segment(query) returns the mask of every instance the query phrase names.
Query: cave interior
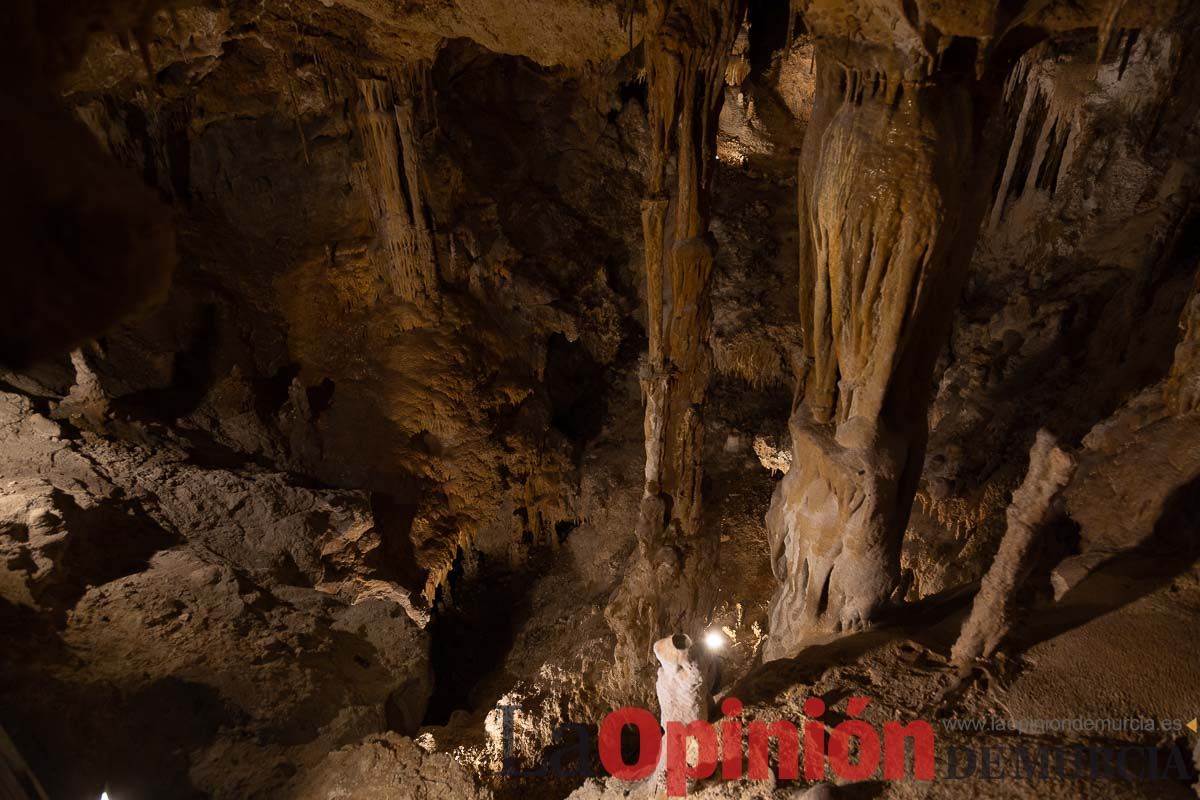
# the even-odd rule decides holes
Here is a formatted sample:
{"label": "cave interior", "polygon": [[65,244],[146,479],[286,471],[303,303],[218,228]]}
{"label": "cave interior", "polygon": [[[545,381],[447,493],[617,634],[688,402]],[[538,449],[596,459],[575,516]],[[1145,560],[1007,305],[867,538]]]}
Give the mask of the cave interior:
{"label": "cave interior", "polygon": [[[1200,4],[1178,0],[9,0],[0,14],[0,221],[9,249],[0,290],[0,796],[7,800],[359,800],[757,798],[1181,798],[1200,795],[1200,190]],[[756,721],[789,721],[806,733],[799,756],[779,739],[742,764]],[[926,777],[919,746],[893,766],[888,725],[917,721],[933,743]],[[703,754],[705,720],[720,728],[721,765]],[[617,708],[644,710],[649,726],[607,722]]]}

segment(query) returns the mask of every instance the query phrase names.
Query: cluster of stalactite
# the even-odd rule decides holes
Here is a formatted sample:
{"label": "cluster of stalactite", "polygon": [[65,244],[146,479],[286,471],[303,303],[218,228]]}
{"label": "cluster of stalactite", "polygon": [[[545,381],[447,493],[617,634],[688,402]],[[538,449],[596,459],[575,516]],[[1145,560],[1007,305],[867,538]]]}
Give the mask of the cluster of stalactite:
{"label": "cluster of stalactite", "polygon": [[422,197],[421,176],[415,131],[413,94],[420,69],[398,72],[395,80],[363,79],[358,82],[361,104],[358,121],[365,158],[364,173],[370,189],[369,197],[376,224],[382,275],[395,294],[404,301],[421,304],[437,297],[435,249],[427,209]]}
{"label": "cluster of stalactite", "polygon": [[[667,632],[699,633],[706,586],[702,578],[715,560],[715,541],[701,534],[703,408],[711,371],[709,342],[711,281],[715,244],[709,231],[711,182],[715,164],[716,137],[726,68],[744,10],[742,0],[651,0],[648,7],[645,52],[649,97],[651,151],[648,194],[642,205],[649,349],[641,378],[646,405],[644,425],[646,456],[644,489],[637,530],[638,547],[627,578],[606,613],[618,638],[618,663],[637,670],[648,662],[652,643]],[[674,192],[669,187],[671,157],[675,157]]]}

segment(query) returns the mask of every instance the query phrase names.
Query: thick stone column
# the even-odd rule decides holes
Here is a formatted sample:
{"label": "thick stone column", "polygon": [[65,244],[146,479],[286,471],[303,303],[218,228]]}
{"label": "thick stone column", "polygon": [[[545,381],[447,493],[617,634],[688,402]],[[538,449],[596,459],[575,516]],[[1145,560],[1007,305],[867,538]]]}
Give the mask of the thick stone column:
{"label": "thick stone column", "polygon": [[945,338],[986,200],[992,158],[979,157],[979,86],[971,77],[938,70],[907,71],[837,43],[818,42],[817,101],[800,162],[801,316],[807,359],[798,378],[798,400],[791,422],[794,464],[775,492],[767,518],[773,570],[780,584],[772,604],[765,658],[787,656],[806,643],[871,624],[898,585],[900,544],[919,477],[927,434],[926,413],[936,356]]}
{"label": "thick stone column", "polygon": [[[744,0],[649,0],[645,46],[650,109],[651,165],[641,219],[645,241],[648,353],[641,375],[646,405],[644,428],[646,451],[644,491],[637,531],[638,545],[625,582],[618,590],[605,614],[617,637],[618,682],[626,687],[637,687],[636,673],[648,669],[652,643],[667,632],[681,631],[697,637],[704,621],[697,616],[705,606],[703,576],[710,573],[715,560],[715,541],[700,532],[702,471],[703,407],[711,370],[709,341],[711,277],[715,246],[709,230],[709,198],[725,69],[743,12]],[[672,155],[675,163],[674,192],[667,187]]]}

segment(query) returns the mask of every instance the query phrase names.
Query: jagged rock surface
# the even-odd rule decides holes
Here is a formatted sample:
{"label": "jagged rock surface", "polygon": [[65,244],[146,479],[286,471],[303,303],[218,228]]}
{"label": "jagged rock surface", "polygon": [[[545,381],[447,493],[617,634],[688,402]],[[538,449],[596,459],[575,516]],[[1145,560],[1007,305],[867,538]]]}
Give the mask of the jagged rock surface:
{"label": "jagged rock surface", "polygon": [[[1195,19],[1177,4],[1140,2],[1012,3],[748,2],[749,19],[700,19],[702,31],[668,26],[644,64],[638,46],[665,9],[731,10],[737,3],[639,3],[325,0],[174,2],[18,3],[18,35],[3,76],[6,238],[14,252],[0,304],[14,322],[3,349],[3,438],[0,475],[0,713],[54,796],[142,786],[153,796],[266,797],[378,792],[404,780],[414,796],[566,797],[581,781],[503,778],[500,705],[519,706],[516,758],[531,767],[554,751],[559,720],[597,721],[614,706],[652,693],[650,642],[686,620],[725,630],[724,678],[763,683],[754,714],[798,717],[798,697],[852,686],[907,714],[950,651],[946,636],[919,650],[867,631],[803,657],[757,665],[764,652],[874,622],[885,606],[965,586],[986,570],[1038,426],[1079,447],[1080,469],[1021,604],[1048,602],[1050,581],[1066,590],[1062,606],[1024,616],[1008,647],[1031,649],[1015,688],[1028,713],[1059,696],[1119,713],[1122,680],[1185,684],[1188,664],[1168,654],[1156,618],[1191,642],[1195,584],[1182,561],[1195,499],[1195,239]],[[638,358],[656,342],[674,386],[644,410]],[[1125,557],[1162,553],[1170,575],[1125,586]],[[700,796],[758,796],[806,787],[706,783]],[[966,173],[982,141],[996,148],[995,180]],[[1163,657],[1119,659],[1123,625]],[[1072,684],[1077,654],[1104,651],[1086,665],[1095,695]],[[767,635],[772,570],[785,583]],[[1009,784],[975,781],[979,796],[1003,795]],[[1111,595],[1130,606],[1090,619]],[[1139,701],[1159,711],[1156,689],[1139,685]],[[625,796],[611,781],[579,792]]]}
{"label": "jagged rock surface", "polygon": [[[879,307],[867,302],[857,317],[845,298],[871,297],[879,277],[891,274],[872,265],[905,252],[904,247],[876,246],[888,231],[860,225],[820,230],[824,201],[839,209],[836,180],[801,217],[815,255],[831,260],[826,280],[818,257],[801,296],[808,362],[800,371],[806,393],[792,424],[798,464],[811,463],[804,474],[793,469],[781,486],[772,511],[773,562],[782,586],[771,618],[783,653],[808,636],[869,623],[898,591],[934,592],[960,581],[961,554],[982,574],[987,546],[1001,533],[997,518],[1021,468],[1015,453],[1037,422],[1007,415],[1011,406],[986,369],[1026,382],[1042,404],[1063,412],[1076,403],[1110,414],[1120,396],[1151,376],[1167,345],[1150,326],[1131,341],[1129,359],[1139,365],[1114,369],[1107,394],[1070,387],[1072,371],[1050,393],[1041,366],[1031,358],[1011,363],[1006,357],[1028,340],[1031,353],[1049,354],[1035,343],[1053,336],[1054,324],[1015,322],[1006,332],[1002,319],[983,314],[995,328],[987,332],[961,321],[953,337],[953,356],[971,335],[987,342],[980,358],[955,361],[945,371],[927,421],[934,427],[932,450],[925,456],[928,393],[946,310],[954,304],[979,216],[987,220],[973,260],[966,308],[979,308],[979,288],[995,285],[999,305],[1017,302],[1010,277],[992,285],[1000,270],[1038,276],[1041,263],[1075,274],[1084,286],[1094,286],[1093,258],[1125,259],[1139,291],[1124,308],[1109,284],[1096,294],[1115,301],[1091,347],[1100,373],[1105,346],[1148,307],[1170,321],[1169,276],[1168,263],[1177,265],[1178,226],[1190,214],[1192,169],[1153,145],[1165,125],[1188,141],[1197,104],[1188,98],[1166,111],[1166,94],[1177,90],[1176,72],[1195,55],[1178,49],[1172,33],[1111,32],[1102,22],[1098,34],[1071,34],[1071,28],[1098,25],[1083,10],[1056,7],[1040,21],[1068,50],[1083,40],[1092,58],[1073,70],[1052,44],[1030,53],[1010,72],[1005,62],[1020,53],[1005,48],[1006,22],[969,13],[945,21],[962,36],[994,23],[1003,27],[973,54],[970,106],[945,128],[929,128],[927,134],[948,139],[937,151],[940,165],[952,164],[955,145],[978,135],[972,174],[964,161],[948,184],[945,207],[906,198],[906,225],[926,210],[933,230],[960,231],[955,267],[938,278],[938,248],[918,249],[919,259],[930,259],[930,278],[913,285],[932,298],[890,318],[883,312],[906,295],[890,293]],[[929,47],[904,32],[937,31],[942,7],[895,31],[893,58],[820,85],[814,120],[823,117],[820,102],[832,86],[844,92],[842,116],[865,113],[879,92],[896,92],[900,110],[912,99],[906,69],[941,81],[956,74],[952,47],[931,60]],[[1123,201],[1148,213],[1130,216],[1131,207],[1109,212],[1124,225],[1121,241],[1139,242],[1105,257],[1091,247],[1113,242],[1094,189],[1098,175]],[[1089,133],[1067,132],[1072,123],[1089,132],[1115,108],[1131,139],[1144,141],[1142,150],[1090,149]],[[888,142],[921,143],[920,127],[888,111],[900,132],[831,162],[840,170]],[[847,33],[847,18],[813,2],[823,14],[808,21],[826,36],[885,37],[885,28]],[[964,173],[977,185],[1003,187],[986,215],[977,193],[954,200]],[[801,176],[819,187],[823,152],[810,136]],[[911,502],[923,472],[926,483],[916,530],[901,555]],[[1143,3],[1122,19],[1159,24],[1173,12]],[[1082,224],[1039,230],[1033,219],[1051,220],[1047,206]],[[995,471],[1002,452],[1004,469],[992,482],[970,481],[971,468]],[[994,442],[963,448],[983,432],[1002,432],[1004,448]],[[1057,93],[1064,107],[1046,115],[1047,97]],[[929,193],[942,173],[926,170],[933,179],[914,182]],[[1081,436],[1077,420],[1058,422],[1054,426]],[[1006,74],[1005,100],[988,104]],[[963,402],[981,384],[986,403]],[[1015,208],[1037,208],[1033,216],[1014,221]],[[1136,47],[1144,54],[1120,83]],[[1055,307],[1028,300],[1041,316]],[[1164,102],[1142,103],[1147,88]],[[1086,165],[1091,157],[1107,166],[1099,171]],[[1058,307],[1060,314],[1078,306],[1072,301]],[[901,582],[900,561],[909,572]]]}
{"label": "jagged rock surface", "polygon": [[366,596],[334,579],[332,566],[323,562],[325,542],[370,537],[374,522],[364,493],[303,489],[281,473],[201,467],[189,462],[180,444],[142,427],[140,444],[107,438],[43,416],[22,396],[4,393],[0,423],[0,510],[0,553],[4,554],[0,586],[6,640],[20,633],[44,643],[36,652],[4,648],[6,718],[43,764],[52,756],[35,744],[53,742],[80,755],[71,772],[42,772],[52,794],[92,794],[106,783],[115,790],[239,797],[269,795],[333,747],[392,724],[416,732],[432,687],[427,635],[409,615],[408,595],[392,583],[382,597]]}
{"label": "jagged rock surface", "polygon": [[1172,32],[1126,31],[1102,54],[1094,37],[1082,34],[1042,45],[1024,56],[1007,82],[1004,103],[1012,137],[981,233],[929,416],[931,435],[922,483],[905,543],[904,566],[914,574],[912,596],[934,594],[981,575],[1003,529],[1001,518],[1007,495],[1019,483],[1029,442],[1038,426],[1050,427],[1070,447],[1141,390],[1163,378],[1170,366],[1184,300],[1189,296],[1195,257],[1184,231],[1195,214],[1196,148],[1174,144],[1194,141],[1197,104],[1192,94],[1181,94],[1180,71],[1195,57]]}
{"label": "jagged rock surface", "polygon": [[448,754],[424,752],[410,739],[392,733],[368,737],[361,742],[330,753],[311,774],[298,781],[294,792],[289,795],[297,800],[329,800],[333,798],[354,798],[358,800],[445,800],[449,798],[476,798],[490,800],[491,792],[477,788],[469,772]]}

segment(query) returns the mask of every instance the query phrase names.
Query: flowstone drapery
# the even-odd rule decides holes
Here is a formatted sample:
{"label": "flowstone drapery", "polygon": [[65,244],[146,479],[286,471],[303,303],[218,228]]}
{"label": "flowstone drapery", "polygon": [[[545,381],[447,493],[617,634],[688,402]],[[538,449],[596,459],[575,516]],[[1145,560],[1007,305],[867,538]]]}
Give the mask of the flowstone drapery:
{"label": "flowstone drapery", "polygon": [[800,378],[801,399],[792,417],[793,466],[776,491],[768,516],[773,568],[781,584],[772,604],[767,658],[784,656],[808,639],[868,624],[888,601],[898,582],[899,548],[922,463],[926,432],[925,413],[931,373],[963,275],[978,216],[966,195],[973,158],[977,106],[967,83],[958,76],[936,74],[916,80],[875,67],[850,68],[843,57],[818,49],[817,104],[801,157],[800,218],[801,250],[801,316],[808,359]]}
{"label": "flowstone drapery", "polygon": [[[359,125],[365,158],[364,171],[381,251],[382,275],[398,297],[408,302],[419,303],[431,301],[437,297],[436,263],[432,235],[427,220],[428,213],[422,197],[421,174],[416,147],[413,99],[396,90],[392,81],[366,79],[358,81],[361,102]],[[399,84],[410,92],[418,79],[402,72]],[[420,68],[408,71],[419,74]]]}

